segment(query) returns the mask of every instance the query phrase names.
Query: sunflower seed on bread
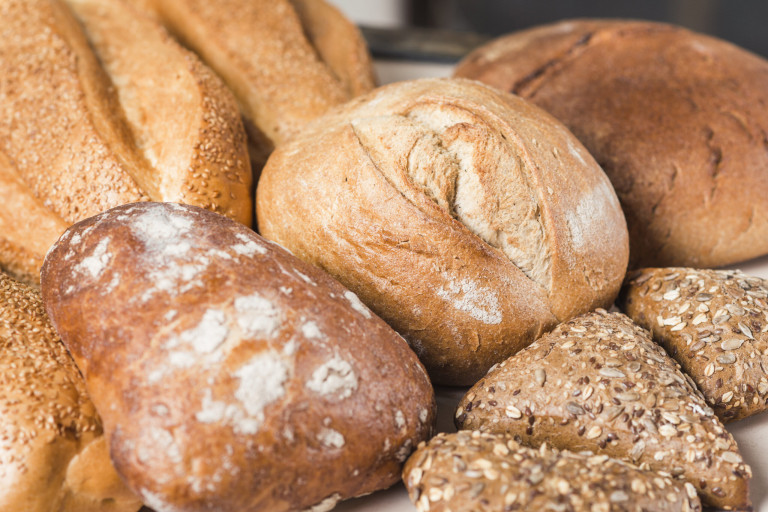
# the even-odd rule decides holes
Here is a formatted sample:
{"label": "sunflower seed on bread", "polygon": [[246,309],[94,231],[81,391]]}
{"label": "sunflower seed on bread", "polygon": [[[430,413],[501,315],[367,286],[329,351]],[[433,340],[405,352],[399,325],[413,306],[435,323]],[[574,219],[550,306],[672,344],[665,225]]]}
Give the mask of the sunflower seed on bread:
{"label": "sunflower seed on bread", "polygon": [[403,478],[410,497],[419,511],[441,512],[471,510],[476,512],[493,511],[540,510],[583,512],[607,511],[701,511],[701,505],[693,486],[602,455],[580,454],[552,449],[543,444],[539,450],[521,446],[512,435],[462,431],[454,434],[440,434],[428,443],[422,443],[406,464]]}
{"label": "sunflower seed on bread", "polygon": [[734,440],[717,418],[700,393],[663,349],[651,341],[649,333],[621,314],[599,310],[562,324],[524,350],[495,367],[467,393],[458,406],[455,417],[458,428],[510,433],[526,445],[537,446],[547,442],[558,448],[576,451],[588,450],[633,462],[641,467],[684,479],[694,485],[706,504],[726,509],[743,509],[749,507],[748,486],[751,470],[743,461]]}
{"label": "sunflower seed on bread", "polygon": [[655,341],[661,344],[693,380],[717,415],[725,422],[737,420],[768,409],[768,281],[733,270],[701,270],[686,268],[649,268],[637,271],[629,276],[622,291],[620,306],[636,322],[651,332]]}

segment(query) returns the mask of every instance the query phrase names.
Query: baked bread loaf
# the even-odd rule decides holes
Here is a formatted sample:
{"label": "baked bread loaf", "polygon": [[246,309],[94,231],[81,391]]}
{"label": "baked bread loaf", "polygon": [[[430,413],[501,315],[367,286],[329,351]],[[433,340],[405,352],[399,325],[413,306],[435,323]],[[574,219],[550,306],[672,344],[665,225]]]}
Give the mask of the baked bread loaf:
{"label": "baked bread loaf", "polygon": [[204,0],[135,0],[153,12],[185,45],[198,53],[226,82],[234,92],[240,104],[250,138],[251,155],[256,173],[260,170],[274,146],[288,140],[308,121],[324,113],[329,109],[373,88],[375,81],[372,64],[365,42],[356,27],[335,8],[322,0],[222,0],[215,2]]}
{"label": "baked bread loaf", "polygon": [[124,486],[111,464],[100,418],[86,393],[83,379],[46,315],[38,292],[0,273],[0,509],[6,512],[134,512],[141,507],[140,501]]}
{"label": "baked bread loaf", "polygon": [[668,511],[691,512],[701,510],[701,504],[692,485],[674,480],[601,455],[581,454],[555,450],[544,445],[537,450],[522,446],[510,435],[463,431],[452,434],[439,434],[426,444],[422,443],[406,464],[403,478],[410,497],[420,512],[471,511],[475,512],[568,510],[572,512],[619,511],[623,512]]}
{"label": "baked bread loaf", "polygon": [[299,135],[276,150],[265,167],[257,191],[257,216],[261,233],[335,276],[408,340],[438,384],[472,384],[494,364],[510,356],[560,321],[613,301],[623,280],[628,254],[627,232],[621,210],[610,183],[588,153],[562,125],[539,109],[518,98],[468,80],[428,79],[389,85],[356,99],[308,125]]}
{"label": "baked bread loaf", "polygon": [[748,486],[751,470],[744,462],[733,438],[722,425],[695,386],[679,367],[650,337],[649,333],[621,314],[598,310],[561,325],[491,371],[464,396],[455,413],[458,428],[509,433],[526,445],[539,446],[544,443],[577,452],[587,450],[632,462],[645,468],[686,480],[696,488],[706,505],[732,510],[744,510],[749,507]]}
{"label": "baked bread loaf", "polygon": [[215,75],[167,35],[162,27],[119,0],[93,1],[75,0],[71,2],[86,27],[88,39],[66,5],[58,0],[8,0],[0,3],[0,14],[5,32],[0,41],[0,156],[0,266],[28,281],[37,282],[44,254],[68,225],[119,204],[147,199],[187,202],[211,209],[250,225],[252,217],[251,178],[245,136],[235,99]]}
{"label": "baked bread loaf", "polygon": [[131,489],[155,510],[240,512],[301,510],[318,504],[328,511],[336,501],[390,486],[398,480],[402,464],[418,443],[431,435],[435,416],[434,394],[424,369],[403,339],[365,307],[356,296],[321,271],[297,259],[244,226],[207,210],[168,203],[139,203],[117,207],[71,227],[47,255],[40,283],[49,315],[85,377],[88,391],[101,414],[116,468]]}
{"label": "baked bread loaf", "polygon": [[594,156],[613,183],[627,218],[631,243],[630,266],[721,266],[768,253],[768,152],[764,151],[768,122],[768,62],[729,43],[673,26],[643,21],[572,20],[514,33],[496,40],[472,52],[456,67],[455,76],[474,78],[530,100],[564,122]]}
{"label": "baked bread loaf", "polygon": [[737,420],[765,410],[768,406],[768,284],[764,279],[748,276],[736,270],[701,270],[686,268],[652,268],[635,271],[628,277],[620,298],[620,307],[638,324],[651,331],[653,337],[681,366],[693,380],[717,415],[725,422]]}

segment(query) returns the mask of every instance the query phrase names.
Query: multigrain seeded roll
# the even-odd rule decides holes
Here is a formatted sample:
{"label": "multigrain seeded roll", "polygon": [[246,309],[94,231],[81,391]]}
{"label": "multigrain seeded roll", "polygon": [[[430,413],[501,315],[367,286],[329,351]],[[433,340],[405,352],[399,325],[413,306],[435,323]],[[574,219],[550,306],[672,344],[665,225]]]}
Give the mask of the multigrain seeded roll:
{"label": "multigrain seeded roll", "polygon": [[254,168],[258,173],[274,146],[291,138],[305,123],[357,95],[370,91],[375,85],[373,66],[364,40],[358,29],[337,9],[323,0],[150,0],[132,0],[154,13],[162,23],[188,47],[197,52],[226,82],[238,98],[250,138],[250,147]]}
{"label": "multigrain seeded roll", "polygon": [[701,504],[693,486],[602,455],[579,454],[555,450],[543,445],[537,450],[522,446],[510,435],[463,431],[453,434],[440,434],[426,444],[422,443],[406,464],[402,477],[410,497],[420,512],[472,511],[477,512],[566,510],[572,512],[659,512],[668,511],[691,512],[701,510]]}
{"label": "multigrain seeded roll", "polygon": [[746,275],[737,270],[700,270],[688,268],[651,268],[637,271],[629,275],[618,304],[636,323],[651,331],[652,335],[691,377],[717,415],[724,421],[734,421],[764,411],[768,406],[768,283],[763,279]]}
{"label": "multigrain seeded roll", "polygon": [[140,501],[122,483],[111,463],[101,421],[91,401],[86,394],[84,381],[45,313],[39,292],[0,273],[0,509],[4,512],[134,512],[141,507]]}
{"label": "multigrain seeded roll", "polygon": [[235,99],[213,72],[169,37],[162,27],[119,0],[70,0],[79,19],[59,0],[2,0],[0,6],[3,34],[0,38],[0,218],[0,266],[23,280],[37,283],[44,254],[69,225],[111,207],[140,200],[178,201],[197,205],[222,213],[248,225],[252,222],[251,176],[246,138]]}
{"label": "multigrain seeded roll", "polygon": [[431,435],[435,416],[434,394],[423,367],[403,339],[365,307],[354,294],[316,268],[297,259],[240,224],[200,208],[166,203],[137,203],[116,208],[71,227],[48,254],[42,275],[42,289],[48,313],[85,377],[88,390],[102,418],[117,471],[146,504],[159,511],[198,512],[296,511],[316,505],[328,511],[337,501],[390,486],[398,480],[402,464],[418,443]]}
{"label": "multigrain seeded roll", "polygon": [[474,383],[490,366],[505,359],[563,320],[592,309],[611,305],[625,274],[628,250],[627,232],[621,210],[610,183],[588,153],[563,126],[541,110],[516,97],[467,80],[429,79],[389,85],[355,100],[308,125],[301,134],[275,151],[264,170],[257,189],[257,214],[261,233],[336,277],[407,339],[424,363],[435,382],[454,385]]}
{"label": "multigrain seeded roll", "polygon": [[456,425],[462,429],[510,433],[526,445],[538,446],[545,442],[559,448],[575,451],[587,450],[632,462],[646,468],[685,480],[695,486],[705,504],[731,510],[743,510],[749,507],[748,486],[751,470],[744,462],[734,439],[724,428],[693,383],[664,351],[651,340],[649,333],[621,314],[598,310],[561,325],[492,370],[465,395],[456,410]]}
{"label": "multigrain seeded roll", "polygon": [[726,42],[670,25],[641,21],[597,20],[569,20],[507,35],[475,50],[458,65],[454,75],[479,80],[528,99],[560,119],[590,151],[612,181],[626,214],[631,240],[630,266],[722,266],[768,253],[768,153],[765,149],[768,115],[768,61]]}

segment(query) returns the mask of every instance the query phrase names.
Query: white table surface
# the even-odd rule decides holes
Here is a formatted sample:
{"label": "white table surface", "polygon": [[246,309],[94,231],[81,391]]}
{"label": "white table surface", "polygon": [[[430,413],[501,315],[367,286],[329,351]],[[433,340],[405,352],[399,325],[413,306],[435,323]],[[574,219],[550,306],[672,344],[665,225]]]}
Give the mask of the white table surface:
{"label": "white table surface", "polygon": [[[727,429],[732,433],[738,444],[745,461],[752,466],[753,476],[750,487],[751,497],[755,512],[768,512],[768,412],[728,425]],[[401,483],[390,489],[374,493],[368,496],[340,503],[333,511],[337,512],[412,512],[416,510],[409,500],[406,491]],[[390,62],[377,62],[376,66],[381,83],[432,76],[449,76],[452,70],[451,66],[442,64]],[[436,390],[438,409],[438,431],[445,432],[455,431],[452,419],[454,409],[466,389],[450,388],[440,388]],[[768,256],[733,266],[753,275],[768,278]]]}

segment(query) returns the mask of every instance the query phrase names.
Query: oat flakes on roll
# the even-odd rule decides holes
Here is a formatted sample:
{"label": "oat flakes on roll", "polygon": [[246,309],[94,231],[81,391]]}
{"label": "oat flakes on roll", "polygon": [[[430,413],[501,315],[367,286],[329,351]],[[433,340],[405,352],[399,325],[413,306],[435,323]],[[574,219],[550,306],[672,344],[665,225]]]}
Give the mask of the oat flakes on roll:
{"label": "oat flakes on roll", "polygon": [[402,465],[414,446],[431,435],[435,414],[434,394],[423,367],[403,339],[360,302],[355,295],[325,274],[232,220],[196,207],[164,203],[137,203],[116,208],[70,227],[48,255],[42,273],[43,297],[52,320],[83,373],[96,408],[101,412],[116,468],[131,489],[156,511],[297,511],[319,504],[328,511],[336,501],[390,486],[398,480]]}
{"label": "oat flakes on roll", "polygon": [[357,99],[308,125],[299,135],[276,150],[265,167],[257,189],[257,214],[261,233],[335,276],[407,339],[423,361],[434,381],[444,384],[472,384],[494,364],[508,357],[563,320],[614,301],[624,275],[628,254],[626,225],[611,185],[591,156],[558,121],[523,100],[468,80],[428,79],[388,85]]}
{"label": "oat flakes on roll", "polygon": [[47,317],[39,292],[0,273],[0,509],[4,512],[136,512],[141,506],[140,500],[130,492],[120,479],[109,458],[109,451],[101,420],[85,391],[85,382]]}
{"label": "oat flakes on roll", "polygon": [[768,61],[725,41],[667,24],[622,20],[569,20],[506,35],[475,50],[458,65],[454,75],[478,80],[522,96],[554,115],[572,131],[595,157],[613,183],[626,214],[631,240],[630,266],[722,266],[768,253],[768,152],[764,149],[768,124]]}
{"label": "oat flakes on roll", "polygon": [[456,423],[459,428],[511,434],[526,445],[538,446],[546,442],[558,448],[576,451],[587,450],[632,462],[644,468],[685,480],[695,487],[706,505],[732,510],[749,508],[748,486],[751,470],[744,462],[734,439],[725,429],[689,378],[683,374],[676,362],[651,340],[649,333],[621,314],[598,310],[560,325],[519,353],[495,367],[464,396],[456,411]]}
{"label": "oat flakes on roll", "polygon": [[741,419],[765,410],[768,406],[768,283],[763,279],[746,275],[737,270],[702,270],[686,268],[651,268],[637,271],[629,275],[621,294],[619,305],[633,320],[650,331],[653,336],[692,378],[718,416],[725,422]]}
{"label": "oat flakes on roll", "polygon": [[0,11],[4,34],[0,41],[0,204],[0,267],[27,281],[39,283],[39,270],[47,250],[70,224],[120,204],[142,200],[178,201],[208,208],[250,225],[252,221],[251,176],[245,135],[236,101],[217,76],[188,51],[172,40],[160,25],[119,0],[71,0],[83,25],[62,0],[1,0]]}
{"label": "oat flakes on roll", "polygon": [[453,434],[441,433],[426,444],[421,444],[406,464],[402,477],[410,497],[420,512],[471,511],[475,512],[550,511],[593,512],[660,512],[669,511],[688,512],[701,511],[701,504],[693,486],[602,455],[587,455],[555,450],[543,445],[539,450],[521,446],[511,435],[461,431]]}

